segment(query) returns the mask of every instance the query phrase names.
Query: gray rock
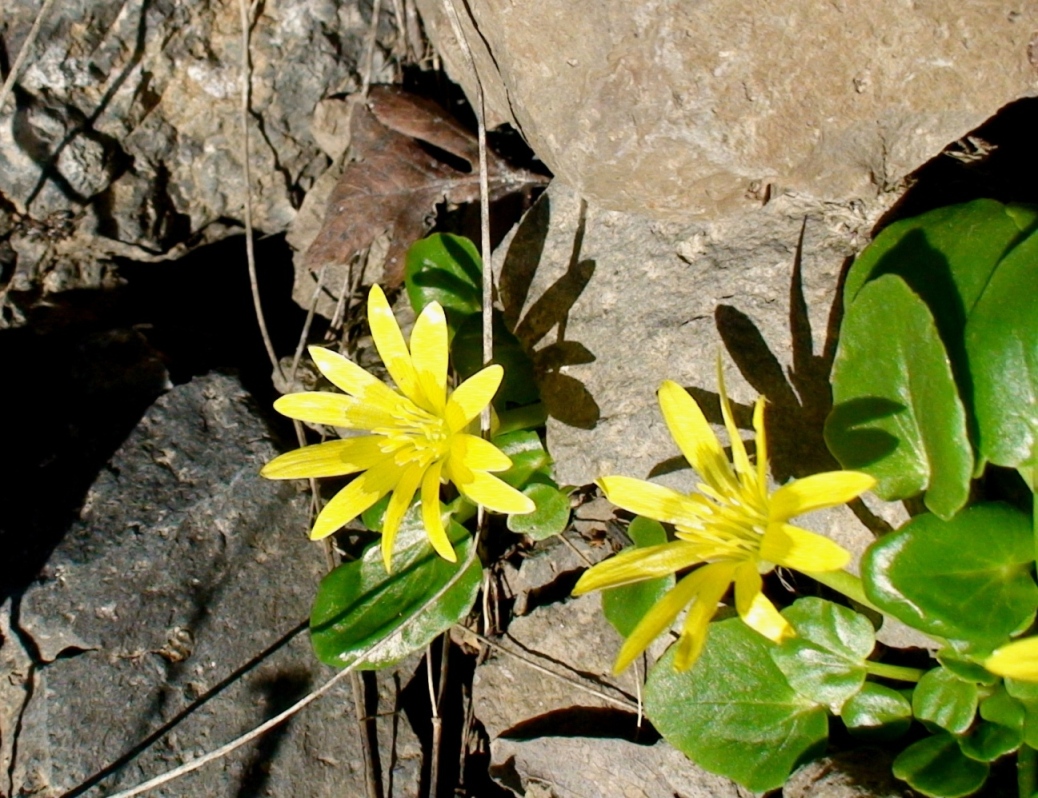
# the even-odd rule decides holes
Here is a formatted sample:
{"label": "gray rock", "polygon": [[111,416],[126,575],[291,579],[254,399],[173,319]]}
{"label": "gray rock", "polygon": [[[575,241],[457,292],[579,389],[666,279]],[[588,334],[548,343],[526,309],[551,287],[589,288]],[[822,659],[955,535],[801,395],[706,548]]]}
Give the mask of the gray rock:
{"label": "gray rock", "polygon": [[[966,5],[949,1],[909,5],[893,0],[857,5],[837,1],[821,6],[811,0],[783,0],[763,10],[757,2],[727,0],[573,3],[562,0],[504,4],[483,0],[457,5],[486,95],[491,123],[513,122],[556,176],[600,207],[674,220],[709,219],[751,207],[763,192],[789,188],[822,201],[877,195],[1013,100],[1034,95],[1037,65],[1035,19],[1019,6],[991,0]],[[416,0],[428,30],[451,75],[475,98],[475,77],[469,60],[458,47],[439,0]]]}
{"label": "gray rock", "polygon": [[782,798],[902,798],[916,794],[905,784],[894,778],[891,772],[892,754],[883,750],[871,748],[861,748],[818,759],[795,772],[783,787]]}
{"label": "gray rock", "polygon": [[[634,670],[614,678],[610,669],[621,639],[602,616],[598,593],[570,600],[533,607],[528,615],[512,619],[502,644],[564,678],[550,677],[516,657],[497,652],[477,669],[473,684],[473,710],[491,738],[491,776],[518,795],[595,798],[670,798],[674,795],[732,797],[746,795],[735,783],[699,769],[673,748],[637,726]],[[526,594],[546,587],[579,564],[569,548],[558,545],[524,562],[510,582],[515,593]],[[623,702],[619,705],[573,685],[572,679]]]}
{"label": "gray rock", "polygon": [[[188,246],[215,240],[240,227],[245,191],[241,154],[241,36],[238,2],[177,3],[111,0],[83,0],[52,5],[13,94],[0,113],[0,227],[13,226],[20,281],[39,288],[52,273],[47,291],[99,286],[99,280],[77,268],[114,255],[144,260],[180,254]],[[323,98],[357,90],[368,25],[357,4],[340,0],[276,0],[263,3],[251,31],[250,165],[253,218],[257,230],[267,233],[283,232],[295,216],[301,197],[330,163],[310,132],[314,110]],[[40,5],[30,0],[12,0],[4,8],[4,47],[10,59],[19,51]],[[393,44],[392,10],[385,4],[373,79],[390,79],[382,52]],[[43,253],[16,242],[42,232],[54,241]],[[5,323],[18,321],[11,310]]]}
{"label": "gray rock", "polygon": [[[307,503],[291,483],[272,483],[257,476],[260,466],[276,454],[265,428],[236,379],[214,374],[175,388],[155,403],[88,492],[81,516],[53,554],[41,579],[28,588],[0,627],[4,699],[18,700],[18,711],[0,715],[4,775],[13,781],[7,794],[62,795],[121,758],[157,728],[176,719],[171,731],[103,781],[108,790],[130,787],[227,742],[294,702],[335,673],[316,662],[305,633],[297,634],[232,683],[180,719],[187,708],[306,619],[316,585],[325,569],[323,553],[306,539]],[[279,795],[364,795],[364,761],[348,678],[320,700],[256,742],[155,793],[168,796]],[[378,678],[378,730],[383,772],[393,785],[386,795],[416,796],[421,770],[421,746],[406,720],[396,714],[400,679],[406,684],[414,660]]]}

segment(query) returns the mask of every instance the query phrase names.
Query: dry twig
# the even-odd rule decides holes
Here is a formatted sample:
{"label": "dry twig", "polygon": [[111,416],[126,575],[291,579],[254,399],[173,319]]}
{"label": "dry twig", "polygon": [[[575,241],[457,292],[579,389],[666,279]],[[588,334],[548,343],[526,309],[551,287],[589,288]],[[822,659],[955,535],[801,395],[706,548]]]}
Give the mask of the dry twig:
{"label": "dry twig", "polygon": [[13,88],[22,67],[40,30],[43,20],[47,14],[54,0],[44,0],[37,14],[32,26],[21,47],[14,63],[11,67],[8,76],[0,90],[0,113],[2,113],[4,105]]}
{"label": "dry twig", "polygon": [[284,376],[267,328],[259,291],[255,260],[251,203],[251,177],[248,124],[251,77],[251,70],[249,52],[250,26],[250,13],[247,0],[239,0],[242,35],[241,77],[242,81],[241,121],[242,127],[241,150],[245,184],[244,215],[247,257],[251,291],[258,325],[274,373],[284,382]]}

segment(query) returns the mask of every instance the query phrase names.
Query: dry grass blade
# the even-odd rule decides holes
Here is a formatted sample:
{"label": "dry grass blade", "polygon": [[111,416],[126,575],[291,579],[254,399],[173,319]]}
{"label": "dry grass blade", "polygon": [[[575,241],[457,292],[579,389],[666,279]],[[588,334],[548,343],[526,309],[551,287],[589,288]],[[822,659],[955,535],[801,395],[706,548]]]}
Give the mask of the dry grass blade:
{"label": "dry grass blade", "polygon": [[[332,193],[321,230],[306,253],[307,266],[314,271],[326,264],[346,264],[383,232],[390,231],[391,241],[384,269],[384,282],[393,287],[403,279],[404,255],[411,242],[427,233],[437,204],[445,201],[459,205],[479,199],[478,143],[475,138],[436,105],[391,87],[377,86],[370,90],[370,108],[356,107],[351,124],[351,150],[355,160],[347,166]],[[489,161],[487,179],[491,198],[503,196],[531,185],[545,184],[546,178],[523,169],[513,169],[496,156]],[[465,172],[459,163],[438,159],[429,149],[438,149],[469,165]]]}

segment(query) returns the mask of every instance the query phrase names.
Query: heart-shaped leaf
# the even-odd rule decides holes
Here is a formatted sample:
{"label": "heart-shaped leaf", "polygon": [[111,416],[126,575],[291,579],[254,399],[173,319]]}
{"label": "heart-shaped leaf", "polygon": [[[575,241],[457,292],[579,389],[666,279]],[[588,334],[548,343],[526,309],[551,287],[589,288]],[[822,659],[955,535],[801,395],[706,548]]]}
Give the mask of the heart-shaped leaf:
{"label": "heart-shaped leaf", "polygon": [[881,610],[926,633],[966,642],[978,650],[990,650],[1002,643],[1032,615],[1038,605],[1038,589],[1030,573],[1035,555],[1030,517],[1005,503],[974,504],[947,522],[929,514],[916,516],[900,529],[874,542],[863,556],[862,573],[866,596]]}
{"label": "heart-shaped leaf", "polygon": [[647,715],[666,740],[700,766],[733,779],[754,792],[779,788],[798,764],[823,749],[827,738],[827,714],[825,708],[794,692],[768,653],[775,645],[737,619],[713,623],[701,657],[689,671],[679,672],[674,669],[674,646],[653,668],[646,683],[645,704]]}
{"label": "heart-shaped leaf", "polygon": [[949,360],[928,307],[899,276],[889,274],[865,284],[845,314],[832,375],[834,407],[825,425],[825,440],[844,468],[864,471],[878,479],[874,491],[885,500],[900,500],[924,492],[926,506],[941,517],[949,518],[967,502],[973,467],[972,449],[967,432],[965,412],[954,381]]}
{"label": "heart-shaped leaf", "polygon": [[966,346],[974,393],[973,398],[978,428],[978,449],[981,457],[997,465],[1011,467],[1034,466],[1038,457],[1038,316],[1035,312],[1035,298],[1038,294],[1038,233],[1033,235],[1013,249],[999,264],[970,316],[966,329]]}
{"label": "heart-shaped leaf", "polygon": [[535,482],[523,488],[523,493],[534,501],[536,508],[532,513],[508,515],[507,526],[514,533],[527,535],[536,540],[543,540],[562,533],[568,525],[570,516],[570,497],[561,491],[552,483]]}
{"label": "heart-shaped leaf", "polygon": [[437,636],[465,617],[474,603],[482,580],[481,563],[476,559],[461,571],[473,542],[471,533],[452,520],[447,533],[455,547],[458,561],[452,564],[440,557],[432,548],[416,511],[411,509],[394,542],[393,573],[386,574],[379,544],[370,545],[359,560],[342,564],[322,579],[311,613],[310,631],[315,653],[322,662],[337,667],[348,667],[364,650],[381,641],[386,641],[375,654],[364,661],[362,669],[378,669],[395,663],[414,651],[422,649]]}
{"label": "heart-shaped leaf", "polygon": [[861,689],[866,675],[865,661],[875,645],[874,629],[870,621],[854,611],[825,600],[809,597],[797,601],[782,613],[796,631],[796,635],[770,651],[772,658],[797,692],[814,702],[827,705],[838,715],[843,703]]}
{"label": "heart-shaped leaf", "polygon": [[899,692],[883,685],[867,682],[862,686],[861,690],[844,703],[840,715],[851,734],[862,739],[876,741],[895,739],[905,733],[911,725],[912,711],[910,702]]}
{"label": "heart-shaped leaf", "polygon": [[936,798],[960,798],[976,791],[986,782],[989,771],[988,765],[968,758],[961,751],[955,738],[946,733],[939,733],[916,742],[904,750],[895,760],[892,767],[894,775],[921,793]]}

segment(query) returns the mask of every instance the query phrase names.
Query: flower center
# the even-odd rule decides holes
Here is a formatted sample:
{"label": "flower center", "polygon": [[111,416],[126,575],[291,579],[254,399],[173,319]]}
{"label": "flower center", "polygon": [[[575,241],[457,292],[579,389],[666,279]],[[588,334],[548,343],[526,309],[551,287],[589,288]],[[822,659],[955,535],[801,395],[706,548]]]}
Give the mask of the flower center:
{"label": "flower center", "polygon": [[446,420],[409,403],[410,407],[402,408],[398,413],[395,426],[373,429],[372,432],[385,437],[379,448],[385,453],[394,455],[394,462],[398,465],[403,466],[415,464],[424,469],[447,455],[450,447],[450,433]]}

